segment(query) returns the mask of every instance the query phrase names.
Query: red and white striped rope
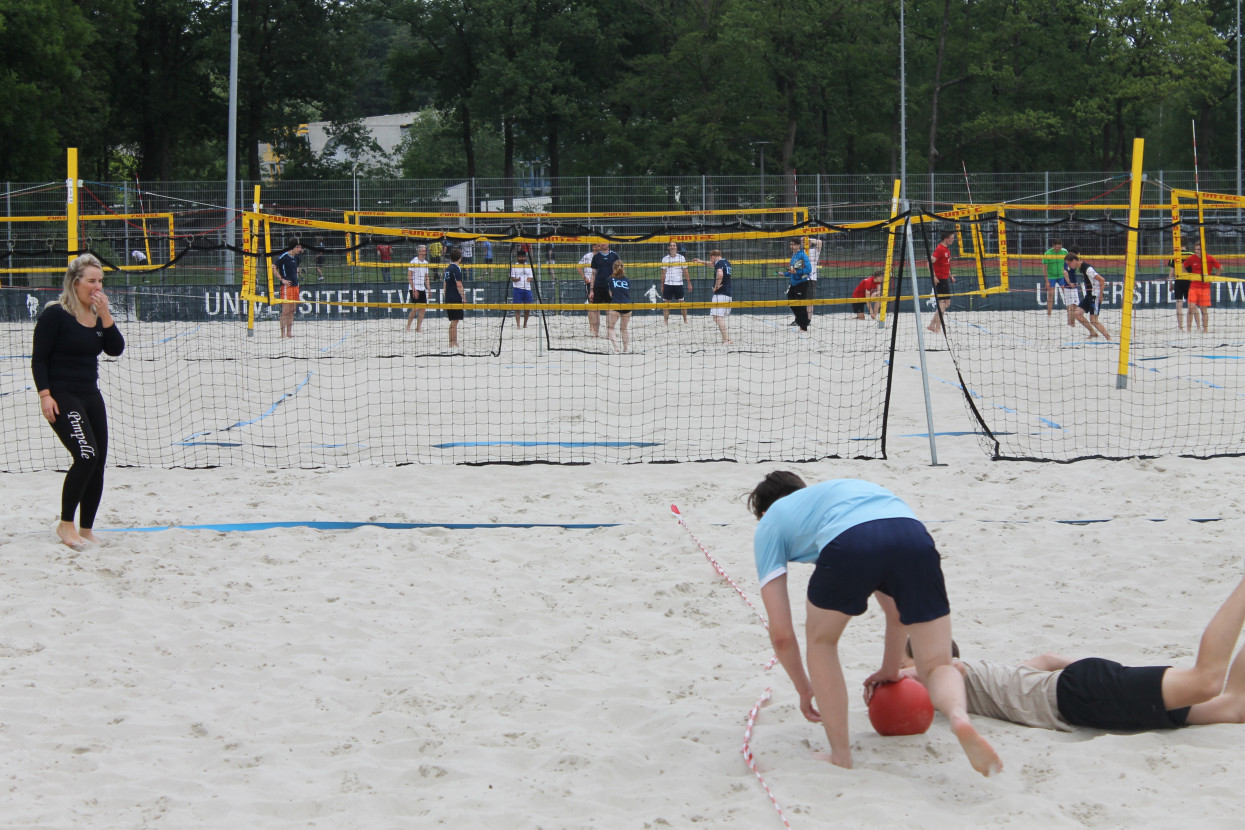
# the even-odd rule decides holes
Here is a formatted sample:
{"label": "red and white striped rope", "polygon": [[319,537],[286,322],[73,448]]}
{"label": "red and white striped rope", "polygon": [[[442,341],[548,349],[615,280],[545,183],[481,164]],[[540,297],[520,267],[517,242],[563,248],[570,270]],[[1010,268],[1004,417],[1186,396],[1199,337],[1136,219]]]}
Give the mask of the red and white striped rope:
{"label": "red and white striped rope", "polygon": [[753,773],[765,791],[783,822],[785,827],[790,828],[791,826],[776,798],[758,769],[751,748],[750,741],[755,721],[760,709],[771,697],[771,688],[767,687],[750,711],[747,721],[741,753],[747,765]]}
{"label": "red and white striped rope", "polygon": [[[779,803],[757,767],[751,746],[751,737],[759,711],[766,702],[770,700],[772,688],[768,686],[749,712],[746,725],[741,753],[747,765],[762,786],[786,828],[791,827]],[[757,615],[763,625],[768,630],[768,622],[739,586],[726,572],[686,524],[678,507],[672,504],[671,510],[679,524],[682,525],[719,575],[733,587],[744,601]],[[778,662],[777,655],[773,655],[763,670],[768,671]]]}
{"label": "red and white striped rope", "polygon": [[724,570],[708,550],[692,532],[685,522],[680,511],[677,506],[672,504],[671,510],[679,524],[685,529],[719,575],[723,577],[739,594],[743,600],[757,615],[763,625],[768,630],[768,622],[764,616],[756,607],[740,587]]}

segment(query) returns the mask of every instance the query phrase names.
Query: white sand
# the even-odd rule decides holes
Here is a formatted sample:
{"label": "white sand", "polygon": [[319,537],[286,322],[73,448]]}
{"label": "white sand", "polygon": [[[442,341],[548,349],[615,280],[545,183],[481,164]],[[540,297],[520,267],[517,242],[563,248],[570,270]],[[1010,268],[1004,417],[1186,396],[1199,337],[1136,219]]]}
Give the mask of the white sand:
{"label": "white sand", "polygon": [[[1154,734],[1052,733],[984,719],[978,723],[1008,765],[1002,776],[985,780],[971,771],[940,718],[926,736],[884,739],[873,733],[858,697],[850,713],[857,769],[844,772],[812,757],[827,746],[823,731],[800,718],[795,694],[781,669],[762,671],[771,651],[757,616],[716,573],[668,511],[676,503],[694,532],[759,606],[750,550],[753,526],[739,498],[772,464],[290,470],[110,470],[100,528],[282,520],[516,523],[618,522],[613,528],[274,530],[226,533],[200,530],[108,533],[108,545],[81,555],[54,544],[51,532],[62,477],[54,472],[4,477],[0,567],[0,825],[38,828],[782,827],[780,819],[739,753],[746,715],[766,686],[775,691],[751,739],[759,767],[794,827],[1240,827],[1245,726],[1217,726]],[[940,467],[930,467],[927,439],[896,437],[925,430],[913,372],[897,406],[890,461],[801,464],[805,477],[865,476],[897,491],[928,523],[944,555],[957,638],[966,653],[1018,660],[1046,650],[1139,663],[1190,662],[1204,623],[1241,572],[1245,465],[1240,459],[1087,462],[1071,465],[988,462],[971,436],[939,439]],[[849,684],[856,688],[881,657],[881,615],[873,611],[849,628],[842,648]],[[952,388],[934,386],[939,432],[970,429]],[[808,568],[797,567],[791,584],[799,618]],[[1059,524],[1060,519],[1110,519],[1087,527]]]}

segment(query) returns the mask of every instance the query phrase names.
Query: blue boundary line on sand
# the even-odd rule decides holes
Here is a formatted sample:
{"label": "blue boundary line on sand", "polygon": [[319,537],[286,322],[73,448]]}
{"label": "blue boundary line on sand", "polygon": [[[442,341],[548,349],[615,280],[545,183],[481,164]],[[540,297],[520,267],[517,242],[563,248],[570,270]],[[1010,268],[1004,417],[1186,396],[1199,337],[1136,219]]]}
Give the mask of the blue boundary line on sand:
{"label": "blue boundary line on sand", "polygon": [[296,395],[307,385],[315,371],[309,371],[305,377],[292,392],[285,392],[261,415],[248,421],[240,421],[219,430],[207,430],[193,434],[173,444],[184,446],[211,446],[234,447],[242,446],[242,442],[194,442],[193,439],[219,431],[224,432],[239,427],[251,425],[271,415],[283,401]]}
{"label": "blue boundary line on sand", "polygon": [[224,523],[100,529],[107,532],[155,532],[173,529],[200,530],[210,530],[222,532],[251,531],[303,527],[318,530],[350,530],[365,527],[376,527],[389,530],[399,530],[437,528],[458,530],[463,529],[515,529],[544,528],[567,529],[591,529],[619,527],[619,523],[460,523],[388,522],[370,521],[362,522],[340,521],[272,521],[265,522]]}
{"label": "blue boundary line on sand", "polygon": [[634,442],[630,441],[608,442],[570,442],[548,441],[477,441],[473,442],[454,442],[431,445],[435,448],[442,449],[469,447],[498,446],[537,447],[551,446],[565,448],[579,448],[602,447],[616,448],[629,447],[652,447],[661,446],[660,442]]}
{"label": "blue boundary line on sand", "polygon": [[[482,529],[538,529],[543,528],[573,530],[583,530],[622,527],[624,523],[482,523],[347,521],[272,521],[268,522],[219,523],[118,528],[96,528],[101,532],[157,532],[175,529],[194,530],[207,530],[219,532],[239,532],[294,528],[306,528],[316,530],[349,530],[371,527],[389,530],[430,529],[469,530]],[[1067,520],[1048,520],[1054,523],[1078,526],[1112,522],[1118,519],[1104,518]],[[1225,520],[1221,518],[1191,518],[1186,520],[1163,518],[1142,519],[1151,522],[1186,521],[1197,523],[1211,523]],[[1038,523],[1034,520],[996,519],[976,519],[982,523],[1027,524]],[[923,520],[927,523],[942,523],[956,520],[948,519]]]}

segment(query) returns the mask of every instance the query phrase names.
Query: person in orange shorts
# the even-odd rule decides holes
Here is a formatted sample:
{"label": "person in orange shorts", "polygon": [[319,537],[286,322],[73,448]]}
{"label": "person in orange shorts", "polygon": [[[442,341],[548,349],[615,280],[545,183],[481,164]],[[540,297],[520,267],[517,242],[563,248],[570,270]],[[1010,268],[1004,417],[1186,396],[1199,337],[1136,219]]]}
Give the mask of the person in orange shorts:
{"label": "person in orange shorts", "polygon": [[1203,272],[1203,259],[1205,259],[1206,271],[1209,275],[1218,275],[1221,271],[1220,263],[1209,254],[1203,255],[1200,242],[1194,245],[1194,253],[1182,263],[1183,269],[1190,276],[1188,302],[1188,330],[1193,332],[1198,324],[1203,332],[1208,332],[1208,310],[1211,304],[1210,285]]}
{"label": "person in orange shorts", "polygon": [[[275,264],[281,283],[281,299],[289,301],[296,301],[300,299],[299,288],[299,265],[297,257],[304,251],[301,244],[296,242],[291,248],[283,252],[277,259]],[[280,334],[281,338],[292,337],[292,325],[297,302],[287,302],[281,304],[280,321]]]}

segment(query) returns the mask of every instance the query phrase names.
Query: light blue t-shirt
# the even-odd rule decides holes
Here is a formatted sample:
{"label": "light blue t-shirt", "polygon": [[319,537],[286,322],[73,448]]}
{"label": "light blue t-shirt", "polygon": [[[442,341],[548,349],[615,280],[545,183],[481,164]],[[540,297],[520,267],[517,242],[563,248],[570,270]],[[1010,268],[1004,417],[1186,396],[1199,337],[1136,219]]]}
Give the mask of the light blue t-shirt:
{"label": "light blue t-shirt", "polygon": [[816,562],[823,548],[843,532],[855,526],[878,519],[897,518],[917,518],[911,509],[895,495],[878,485],[862,480],[841,479],[822,482],[797,491],[775,501],[758,523],[754,539],[754,553],[761,586],[787,572],[787,562]]}

